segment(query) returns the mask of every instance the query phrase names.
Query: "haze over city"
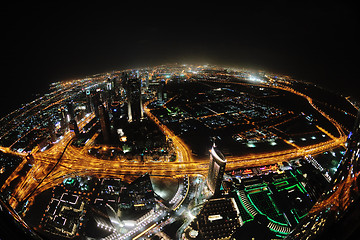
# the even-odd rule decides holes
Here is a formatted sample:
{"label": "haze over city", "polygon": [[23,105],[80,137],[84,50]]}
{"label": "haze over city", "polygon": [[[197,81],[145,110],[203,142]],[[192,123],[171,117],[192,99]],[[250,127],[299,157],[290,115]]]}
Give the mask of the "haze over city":
{"label": "haze over city", "polygon": [[184,63],[211,64],[242,67],[270,71],[321,84],[348,94],[354,93],[349,86],[356,80],[356,52],[359,50],[355,33],[358,26],[358,16],[355,11],[355,7],[347,1],[329,4],[323,4],[311,2],[291,3],[284,1],[258,2],[241,2],[238,7],[233,4],[205,3],[196,4],[185,1],[172,6],[156,3],[131,4],[118,6],[94,3],[65,3],[61,4],[7,3],[2,11],[4,53],[5,65],[8,88],[0,100],[17,103],[11,109],[21,104],[21,100],[15,96],[22,95],[30,100],[29,92],[46,91],[50,82],[72,79],[119,68],[152,66],[167,63]]}

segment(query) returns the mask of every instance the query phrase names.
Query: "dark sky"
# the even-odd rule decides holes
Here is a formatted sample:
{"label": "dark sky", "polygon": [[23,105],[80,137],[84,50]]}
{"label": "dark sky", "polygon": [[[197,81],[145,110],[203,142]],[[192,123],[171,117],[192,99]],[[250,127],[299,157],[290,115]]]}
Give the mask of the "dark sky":
{"label": "dark sky", "polygon": [[122,1],[115,5],[98,4],[90,1],[86,3],[37,4],[33,2],[25,4],[13,3],[6,5],[2,10],[2,45],[5,70],[3,74],[1,99],[2,113],[11,110],[20,103],[29,101],[32,97],[30,93],[46,90],[50,82],[69,79],[110,70],[141,66],[150,66],[165,63],[206,63],[255,68],[287,74],[301,80],[316,82],[333,89],[354,95],[356,87],[352,85],[358,81],[358,38],[359,20],[355,5],[347,1],[339,1],[326,4],[315,4],[311,1],[302,1],[298,3],[287,3],[292,1],[250,1],[245,4],[241,1],[235,2],[208,1],[204,3],[179,1],[160,4],[136,2],[128,3]]}

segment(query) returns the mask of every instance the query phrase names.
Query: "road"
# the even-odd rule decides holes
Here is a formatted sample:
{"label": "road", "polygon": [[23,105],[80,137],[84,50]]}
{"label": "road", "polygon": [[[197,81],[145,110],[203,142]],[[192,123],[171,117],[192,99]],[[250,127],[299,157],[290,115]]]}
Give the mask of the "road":
{"label": "road", "polygon": [[[67,132],[59,142],[43,152],[38,152],[34,154],[31,168],[26,175],[18,175],[28,160],[23,156],[23,161],[7,180],[0,190],[4,190],[8,186],[16,179],[20,179],[14,190],[8,203],[15,209],[29,199],[30,204],[36,195],[61,183],[66,177],[79,176],[110,177],[117,178],[127,174],[137,175],[147,173],[166,176],[192,174],[202,174],[206,176],[208,169],[208,159],[198,159],[193,156],[191,150],[182,139],[177,136],[165,125],[160,122],[150,111],[146,106],[151,102],[147,102],[144,106],[144,111],[159,127],[167,138],[171,138],[176,151],[178,159],[174,162],[122,162],[110,160],[99,159],[90,155],[82,149],[73,146],[69,144],[75,134],[71,132]],[[273,164],[308,155],[315,155],[335,148],[343,144],[346,140],[346,135],[339,124],[315,106],[311,98],[290,88],[279,86],[277,88],[291,92],[307,99],[310,105],[319,112],[333,124],[338,130],[340,137],[334,137],[328,141],[304,147],[266,153],[227,157],[227,170]],[[82,120],[79,126],[80,130],[89,122],[93,119],[94,113]],[[3,152],[12,152],[7,148],[0,148]]]}

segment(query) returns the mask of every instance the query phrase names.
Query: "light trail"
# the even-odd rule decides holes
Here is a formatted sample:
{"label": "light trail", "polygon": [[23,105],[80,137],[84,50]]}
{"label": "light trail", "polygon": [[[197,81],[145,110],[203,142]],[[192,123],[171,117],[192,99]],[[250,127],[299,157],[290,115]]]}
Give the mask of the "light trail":
{"label": "light trail", "polygon": [[[3,190],[12,183],[15,179],[19,178],[22,180],[16,185],[9,203],[14,210],[25,200],[31,201],[40,193],[61,183],[65,178],[75,176],[113,177],[117,178],[127,174],[132,175],[138,175],[146,173],[153,175],[162,175],[167,176],[201,174],[206,175],[208,168],[208,158],[199,159],[193,156],[191,150],[182,139],[174,134],[167,126],[163,124],[153,115],[148,107],[150,101],[144,104],[144,111],[149,118],[158,126],[166,137],[172,140],[178,159],[174,162],[123,162],[110,160],[100,159],[90,155],[81,148],[78,148],[68,144],[75,135],[70,132],[66,133],[60,141],[47,150],[33,154],[33,160],[32,169],[23,176],[18,175],[27,162],[24,154],[13,152],[8,148],[0,147],[0,150],[7,153],[12,153],[23,157],[23,161],[7,179],[1,190]],[[309,155],[316,155],[335,148],[343,144],[347,138],[341,126],[333,119],[314,105],[313,100],[309,97],[288,87],[278,86],[275,88],[291,92],[306,99],[312,107],[333,124],[339,133],[339,137],[332,136],[331,140],[303,147],[294,147],[294,149],[265,153],[242,155],[244,156],[231,156],[227,157],[227,170],[274,164]],[[80,130],[96,116],[92,114],[82,120],[78,125]],[[66,151],[63,150],[67,146]],[[38,179],[42,179],[40,183]]]}

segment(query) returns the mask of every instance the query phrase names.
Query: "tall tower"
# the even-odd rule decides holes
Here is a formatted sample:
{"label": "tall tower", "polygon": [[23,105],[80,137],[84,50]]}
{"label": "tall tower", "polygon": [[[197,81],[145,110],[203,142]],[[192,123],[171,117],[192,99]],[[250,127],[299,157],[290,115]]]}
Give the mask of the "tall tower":
{"label": "tall tower", "polygon": [[68,126],[67,116],[65,110],[63,106],[59,109],[60,113],[60,117],[61,131],[64,132],[67,130]]}
{"label": "tall tower", "polygon": [[74,132],[77,136],[79,133],[79,129],[77,123],[75,119],[75,113],[74,109],[73,104],[74,103],[71,102],[67,103],[67,107],[70,118],[69,124],[70,130]]}
{"label": "tall tower", "polygon": [[213,193],[215,195],[216,195],[220,192],[220,188],[225,170],[226,162],[227,162],[225,158],[221,152],[213,145],[213,146],[210,151],[210,158],[208,176],[207,180],[207,184],[209,188]]}
{"label": "tall tower", "polygon": [[158,100],[163,101],[165,100],[165,93],[164,91],[166,82],[164,81],[166,80],[161,80],[158,87]]}
{"label": "tall tower", "polygon": [[86,95],[85,94],[86,98],[86,111],[87,113],[91,113],[92,112],[91,105],[91,93],[90,89],[86,89],[85,93]]}
{"label": "tall tower", "polygon": [[48,122],[48,128],[51,142],[55,142],[56,140],[55,126],[53,122],[50,119]]}
{"label": "tall tower", "polygon": [[105,143],[109,143],[110,141],[111,134],[110,123],[108,112],[107,112],[102,104],[100,104],[98,108],[99,112],[100,123],[102,132],[102,135]]}
{"label": "tall tower", "polygon": [[113,114],[113,119],[116,120],[118,120],[120,118],[121,112],[121,106],[120,102],[115,101],[113,102],[112,103],[110,109],[112,116]]}
{"label": "tall tower", "polygon": [[95,113],[95,116],[99,118],[99,110],[98,106],[99,106],[101,102],[100,99],[100,94],[96,92],[92,94],[91,93],[91,97],[90,95],[92,105],[91,106]]}
{"label": "tall tower", "polygon": [[140,79],[136,78],[132,78],[134,79],[128,79],[125,87],[126,91],[127,98],[128,104],[128,118],[129,122],[133,121],[137,121],[143,118],[143,110],[141,94],[141,83]]}

